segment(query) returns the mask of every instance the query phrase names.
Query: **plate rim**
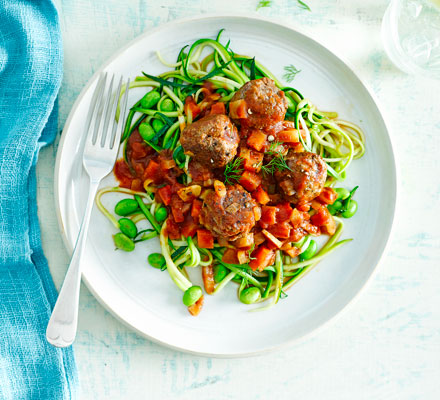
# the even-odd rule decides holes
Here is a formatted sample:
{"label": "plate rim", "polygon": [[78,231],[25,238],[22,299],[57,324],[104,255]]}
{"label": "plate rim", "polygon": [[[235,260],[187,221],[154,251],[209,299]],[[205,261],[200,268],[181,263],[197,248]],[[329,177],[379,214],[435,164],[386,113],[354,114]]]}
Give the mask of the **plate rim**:
{"label": "plate rim", "polygon": [[[336,51],[327,47],[308,29],[303,27],[299,28],[288,22],[277,20],[273,17],[262,16],[254,14],[234,13],[223,13],[214,13],[200,14],[189,17],[179,18],[163,23],[140,34],[121,47],[102,63],[90,78],[80,92],[71,109],[62,130],[62,133],[69,128],[74,115],[89,88],[94,84],[100,73],[126,50],[136,43],[159,31],[182,23],[195,22],[213,18],[220,19],[240,18],[256,22],[263,22],[273,24],[307,37],[329,52],[348,68],[364,88],[377,108],[388,137],[392,159],[394,184],[394,200],[388,235],[382,252],[370,274],[360,288],[342,308],[313,330],[297,338],[292,338],[281,343],[246,353],[211,353],[192,350],[165,342],[140,330],[126,320],[115,311],[111,307],[95,290],[88,280],[86,275],[82,272],[82,280],[98,302],[118,320],[124,325],[141,336],[168,348],[190,354],[204,357],[227,358],[252,357],[283,349],[294,344],[299,344],[316,335],[335,321],[351,308],[369,286],[375,277],[384,258],[387,253],[395,231],[395,222],[399,201],[400,184],[399,165],[396,155],[394,140],[389,126],[386,108],[382,107],[380,102],[370,87],[347,60]],[[66,135],[62,134],[58,144],[55,166],[54,181],[55,213],[63,242],[70,257],[73,249],[68,239],[62,218],[60,200],[59,181],[61,157]]]}

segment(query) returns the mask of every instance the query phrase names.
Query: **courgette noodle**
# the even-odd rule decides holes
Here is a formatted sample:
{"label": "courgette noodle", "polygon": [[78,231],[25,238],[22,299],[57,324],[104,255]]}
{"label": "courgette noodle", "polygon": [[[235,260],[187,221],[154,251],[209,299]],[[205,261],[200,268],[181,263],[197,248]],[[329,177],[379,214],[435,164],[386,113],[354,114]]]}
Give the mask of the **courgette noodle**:
{"label": "courgette noodle", "polygon": [[[218,101],[228,103],[238,89],[250,80],[268,77],[285,93],[288,105],[285,119],[293,122],[296,128],[302,130],[299,138],[305,150],[319,154],[327,164],[327,177],[325,186],[331,187],[344,180],[351,162],[362,157],[365,151],[365,138],[361,128],[340,118],[336,112],[321,111],[296,89],[285,85],[253,57],[235,54],[229,47],[229,42],[225,45],[221,44],[222,29],[215,39],[208,38],[200,39],[181,49],[175,63],[169,62],[157,51],[157,57],[162,64],[171,69],[156,76],[144,72],[120,92],[121,99],[126,90],[143,90],[143,96],[131,108],[126,119],[122,138],[124,159],[130,167],[127,155],[127,139],[142,123],[155,124],[161,128],[150,137],[142,139],[157,152],[167,149],[172,153],[177,166],[184,172],[182,178],[185,184],[192,182],[188,170],[189,156],[185,155],[179,141],[182,130],[192,122],[192,114],[185,111],[185,101],[190,95],[198,105],[202,103],[207,82],[211,89],[220,96]],[[193,286],[184,268],[207,267],[221,264],[227,272],[211,294],[217,294],[232,281],[240,284],[239,293],[250,285],[258,288],[261,293],[258,303],[271,299],[270,304],[253,310],[268,309],[277,303],[284,293],[333,251],[352,240],[340,240],[344,225],[341,219],[334,217],[337,224],[336,232],[331,236],[318,252],[308,259],[301,261],[284,254],[280,249],[276,251],[274,264],[263,271],[253,271],[248,264],[229,264],[222,261],[223,254],[227,248],[215,243],[213,250],[199,248],[196,237],[171,240],[166,233],[167,221],[156,221],[155,212],[164,206],[155,200],[156,188],[152,186],[152,179],[144,182],[145,193],[117,187],[100,189],[96,197],[97,208],[105,215],[115,228],[119,230],[119,223],[115,216],[103,206],[102,199],[103,194],[114,192],[133,196],[140,208],[127,217],[136,223],[146,219],[153,229],[142,230],[133,242],[137,243],[159,235],[162,254],[165,260],[164,267],[178,288],[184,292]],[[161,98],[150,108],[144,108],[146,101],[141,100],[151,91],[157,91]],[[304,253],[312,242],[309,234],[298,242],[290,244],[299,248],[299,254]],[[116,116],[118,120],[120,111],[118,105]]]}

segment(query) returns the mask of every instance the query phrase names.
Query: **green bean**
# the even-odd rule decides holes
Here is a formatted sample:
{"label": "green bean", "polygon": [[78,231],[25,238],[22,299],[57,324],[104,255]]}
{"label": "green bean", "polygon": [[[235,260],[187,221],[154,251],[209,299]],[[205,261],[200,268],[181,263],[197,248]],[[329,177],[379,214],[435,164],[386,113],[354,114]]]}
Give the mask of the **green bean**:
{"label": "green bean", "polygon": [[164,256],[160,253],[151,253],[148,257],[148,263],[153,267],[158,269],[162,269],[162,268],[165,264],[165,260]]}
{"label": "green bean", "polygon": [[134,250],[135,246],[134,242],[127,236],[122,233],[118,233],[113,236],[115,246],[119,249],[124,250],[122,251],[130,252]]}
{"label": "green bean", "polygon": [[317,243],[313,240],[311,240],[309,245],[306,250],[302,253],[301,253],[299,257],[301,262],[302,261],[307,260],[313,257],[317,250]]}
{"label": "green bean", "polygon": [[147,141],[151,140],[155,135],[155,132],[151,125],[145,122],[144,122],[139,125],[139,133],[142,138]]}
{"label": "green bean", "polygon": [[228,275],[229,271],[225,266],[219,264],[214,267],[214,279],[216,283],[219,283]]}
{"label": "green bean", "polygon": [[191,287],[187,289],[184,293],[183,297],[183,301],[184,305],[189,307],[190,306],[194,304],[200,299],[203,294],[202,289],[198,286],[191,286]]}
{"label": "green bean", "polygon": [[160,225],[157,222],[154,217],[149,210],[139,195],[135,195],[135,199],[141,210],[144,214],[152,226],[156,231],[156,232],[160,233],[161,229]]}
{"label": "green bean", "polygon": [[163,100],[163,101],[160,105],[160,111],[171,112],[175,110],[174,102],[170,99],[167,98]]}
{"label": "green bean", "polygon": [[256,287],[251,286],[247,288],[242,291],[241,292],[239,297],[241,302],[245,304],[252,304],[256,302],[261,298],[261,294],[260,290]]}
{"label": "green bean", "polygon": [[338,195],[337,200],[345,200],[350,194],[350,193],[347,189],[343,188],[336,188],[334,189],[337,194]]}
{"label": "green bean", "polygon": [[162,207],[156,210],[154,215],[156,220],[160,223],[164,221],[167,217],[168,216],[168,212],[166,208]]}
{"label": "green bean", "polygon": [[141,100],[141,104],[142,108],[149,109],[150,109],[156,105],[159,101],[161,97],[158,91],[154,90],[146,94]]}
{"label": "green bean", "polygon": [[346,206],[346,210],[340,215],[345,218],[350,218],[354,216],[357,211],[358,205],[359,204],[355,201],[357,200],[350,199],[350,200]]}
{"label": "green bean", "polygon": [[115,213],[120,216],[126,216],[132,213],[138,209],[138,202],[132,199],[123,199],[116,204],[115,209]]}
{"label": "green bean", "polygon": [[156,133],[160,131],[165,125],[165,124],[162,120],[154,118],[152,122],[152,126],[154,130]]}
{"label": "green bean", "polygon": [[120,219],[119,220],[119,228],[123,234],[124,234],[130,238],[132,238],[136,237],[137,233],[137,228],[135,223],[131,220],[127,218],[122,218]]}

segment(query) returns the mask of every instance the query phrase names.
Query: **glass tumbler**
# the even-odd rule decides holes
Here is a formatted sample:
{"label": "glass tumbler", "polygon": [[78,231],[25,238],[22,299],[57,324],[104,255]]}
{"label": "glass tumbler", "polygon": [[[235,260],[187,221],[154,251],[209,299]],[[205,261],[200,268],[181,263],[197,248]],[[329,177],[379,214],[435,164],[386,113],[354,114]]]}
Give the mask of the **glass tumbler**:
{"label": "glass tumbler", "polygon": [[382,38],[386,52],[393,63],[403,71],[412,74],[417,74],[440,79],[440,0],[391,0],[383,18],[382,25]]}

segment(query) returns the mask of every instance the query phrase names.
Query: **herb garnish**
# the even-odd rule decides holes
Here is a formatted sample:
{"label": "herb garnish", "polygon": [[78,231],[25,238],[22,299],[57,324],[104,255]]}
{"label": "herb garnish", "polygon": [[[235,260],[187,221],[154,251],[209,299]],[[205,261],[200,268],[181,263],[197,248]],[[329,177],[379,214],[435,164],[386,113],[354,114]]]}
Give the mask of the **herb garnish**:
{"label": "herb garnish", "polygon": [[[272,1],[270,0],[260,0],[257,6],[257,10],[264,7],[269,7],[272,5]],[[310,7],[305,3],[301,0],[297,0],[298,4],[299,4],[300,8],[310,11],[311,11]]]}
{"label": "herb garnish", "polygon": [[244,169],[243,168],[243,159],[238,157],[232,161],[227,164],[224,171],[224,177],[225,177],[224,181],[225,185],[231,185],[235,182],[233,181],[237,181],[240,179]]}
{"label": "herb garnish", "polygon": [[300,70],[298,70],[294,65],[290,64],[290,65],[284,67],[284,70],[285,72],[283,76],[286,81],[290,83],[291,82],[292,82],[298,73],[302,71]]}
{"label": "herb garnish", "polygon": [[275,142],[270,145],[269,149],[264,154],[269,155],[275,156],[266,164],[261,165],[261,169],[263,173],[273,175],[276,171],[280,171],[287,170],[291,171],[290,167],[287,164],[285,159],[280,150],[276,149],[283,143],[279,142]]}

